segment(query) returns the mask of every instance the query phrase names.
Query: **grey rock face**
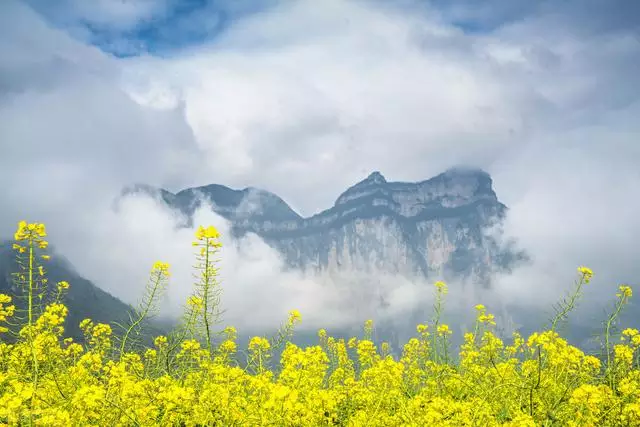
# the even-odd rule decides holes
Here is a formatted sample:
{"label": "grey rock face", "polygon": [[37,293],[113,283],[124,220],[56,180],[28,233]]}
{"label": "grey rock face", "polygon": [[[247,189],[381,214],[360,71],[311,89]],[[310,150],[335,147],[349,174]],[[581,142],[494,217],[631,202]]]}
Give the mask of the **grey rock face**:
{"label": "grey rock face", "polygon": [[410,276],[417,275],[448,280],[463,277],[488,285],[492,270],[509,268],[525,255],[501,247],[496,240],[486,234],[486,229],[500,223],[506,212],[506,207],[498,201],[489,175],[481,170],[454,168],[428,180],[415,183],[389,182],[377,171],[340,194],[333,207],[308,218],[299,217],[280,197],[267,191],[251,188],[235,190],[219,185],[212,185],[184,190],[174,194],[161,190],[156,190],[166,203],[190,216],[201,203],[200,196],[212,205],[215,212],[229,220],[236,235],[254,232],[283,255],[289,266],[313,273],[340,271],[379,271]]}

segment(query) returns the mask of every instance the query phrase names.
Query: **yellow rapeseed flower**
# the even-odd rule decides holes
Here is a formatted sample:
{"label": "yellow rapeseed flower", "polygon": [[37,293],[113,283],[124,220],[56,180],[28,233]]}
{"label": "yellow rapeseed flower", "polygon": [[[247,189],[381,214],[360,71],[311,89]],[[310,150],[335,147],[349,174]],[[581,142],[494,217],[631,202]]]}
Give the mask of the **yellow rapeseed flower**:
{"label": "yellow rapeseed flower", "polygon": [[619,293],[616,294],[617,297],[624,297],[628,298],[632,297],[632,288],[629,286],[625,285],[621,285],[619,288]]}
{"label": "yellow rapeseed flower", "polygon": [[202,226],[199,226],[196,232],[196,240],[216,239],[220,237],[220,235],[218,231],[214,226],[210,226],[206,228]]}
{"label": "yellow rapeseed flower", "polygon": [[[590,425],[640,426],[640,370],[637,365],[640,336],[638,329],[622,329],[622,341],[612,346],[613,360],[602,361],[569,344],[556,331],[540,331],[525,338],[514,332],[512,345],[507,345],[489,328],[465,333],[457,362],[451,361],[445,340],[453,332],[447,324],[417,325],[418,336],[399,346],[400,356],[391,355],[392,347],[385,340],[378,349],[370,336],[374,321],[365,322],[365,339],[334,339],[323,329],[318,331],[320,344],[302,348],[286,341],[280,361],[272,361],[271,349],[280,338],[253,337],[248,344],[248,354],[237,355],[236,328],[225,327],[213,346],[204,347],[193,308],[203,304],[196,291],[186,307],[188,323],[169,338],[158,335],[150,348],[134,346],[112,350],[112,327],[85,319],[80,325],[87,341],[81,344],[63,336],[63,325],[68,309],[57,300],[37,311],[34,326],[26,326],[10,342],[0,339],[0,425],[38,424],[55,426],[82,425],[238,425],[249,424],[296,425],[423,425],[532,427],[546,419],[553,424],[574,427]],[[38,246],[46,233],[43,225],[20,222],[16,235],[23,240],[13,247],[18,251]],[[15,312],[11,296],[0,294],[0,332],[8,330],[5,321]],[[201,227],[196,255],[204,248],[208,256],[218,243],[211,240],[218,233]],[[478,322],[493,325],[495,317],[481,304],[475,306]],[[633,294],[630,286],[620,286],[618,308]],[[292,324],[300,321],[300,313],[292,309],[284,332],[290,332]],[[582,284],[592,276],[591,270],[581,266]],[[440,301],[447,288],[439,283],[436,299]],[[153,268],[162,272],[169,266],[158,262]],[[27,281],[25,268],[18,275],[18,280]],[[433,341],[428,339],[430,328],[435,328]],[[37,262],[30,273],[40,274]],[[66,288],[65,282],[58,282],[58,289]],[[37,366],[38,381],[33,378]]]}
{"label": "yellow rapeseed flower", "polygon": [[289,316],[288,323],[291,325],[298,323],[301,321],[301,315],[299,311],[297,310],[292,310],[289,312]]}
{"label": "yellow rapeseed flower", "polygon": [[26,221],[19,221],[17,230],[14,235],[14,239],[15,241],[19,241],[26,240],[26,237],[27,225]]}
{"label": "yellow rapeseed flower", "polygon": [[442,281],[437,281],[434,285],[440,293],[445,294],[447,294],[448,290],[446,283]]}
{"label": "yellow rapeseed flower", "polygon": [[89,318],[85,318],[87,319],[82,320],[79,326],[82,331],[86,333],[91,329],[93,325],[93,321]]}
{"label": "yellow rapeseed flower", "polygon": [[364,325],[365,329],[369,330],[373,328],[373,320],[371,319],[367,319],[369,320],[366,320]]}
{"label": "yellow rapeseed flower", "polygon": [[589,268],[584,266],[580,266],[577,270],[578,270],[579,274],[581,274],[586,282],[588,283],[593,276],[593,271]]}
{"label": "yellow rapeseed flower", "polygon": [[230,354],[231,353],[235,353],[237,349],[237,344],[232,340],[226,340],[220,345],[220,349],[222,352]]}
{"label": "yellow rapeseed flower", "polygon": [[[6,305],[11,303],[12,299],[9,295],[0,294],[0,322],[5,322],[9,318],[13,316],[15,312],[15,305]],[[7,332],[7,328],[4,327],[0,327],[0,332]]]}
{"label": "yellow rapeseed flower", "polygon": [[153,265],[152,270],[157,271],[162,274],[169,275],[169,271],[170,265],[167,263],[156,261]]}
{"label": "yellow rapeseed flower", "polygon": [[42,249],[46,248],[47,242],[42,239],[47,236],[45,226],[44,224],[36,223],[28,223],[25,221],[19,221],[17,230],[14,234],[14,241],[22,241],[31,240],[37,243]]}
{"label": "yellow rapeseed flower", "polygon": [[452,332],[447,324],[443,324],[438,326],[437,331],[439,335],[443,336],[447,335],[452,334]]}
{"label": "yellow rapeseed flower", "polygon": [[186,353],[189,352],[193,352],[199,350],[201,346],[199,342],[195,340],[186,340],[181,343],[181,348],[182,352]]}
{"label": "yellow rapeseed flower", "polygon": [[489,313],[490,314],[482,314],[478,316],[478,321],[481,323],[486,323],[492,325],[496,325],[495,321],[494,320],[494,315]]}
{"label": "yellow rapeseed flower", "polygon": [[157,336],[154,340],[154,344],[157,348],[161,348],[166,345],[168,341],[166,336]]}
{"label": "yellow rapeseed flower", "polygon": [[237,335],[237,330],[236,328],[232,326],[229,326],[225,328],[223,332],[224,332],[228,339],[235,339]]}
{"label": "yellow rapeseed flower", "polygon": [[192,307],[196,309],[203,307],[204,303],[202,299],[202,298],[195,296],[190,296],[187,300],[187,304]]}
{"label": "yellow rapeseed flower", "polygon": [[267,349],[268,351],[271,346],[269,342],[266,338],[257,336],[251,339],[248,346],[249,350],[255,352],[261,350],[266,351]]}

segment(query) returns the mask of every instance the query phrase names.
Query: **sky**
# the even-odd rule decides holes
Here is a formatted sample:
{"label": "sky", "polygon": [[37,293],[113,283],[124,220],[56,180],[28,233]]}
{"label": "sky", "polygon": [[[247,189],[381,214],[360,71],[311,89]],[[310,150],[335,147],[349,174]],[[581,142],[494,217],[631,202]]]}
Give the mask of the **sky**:
{"label": "sky", "polygon": [[[53,244],[89,279],[130,303],[144,286],[147,266],[160,257],[177,266],[176,284],[169,297],[176,304],[189,292],[190,230],[176,230],[176,216],[150,200],[128,200],[114,206],[114,198],[127,184],[144,183],[174,190],[217,182],[234,188],[259,187],[276,193],[305,217],[330,207],[341,192],[377,169],[390,181],[421,181],[458,164],[479,167],[491,173],[499,199],[510,208],[503,232],[532,255],[532,263],[498,279],[492,295],[513,303],[547,306],[571,286],[578,265],[589,265],[597,274],[586,298],[599,307],[613,297],[618,284],[638,284],[637,243],[640,239],[640,121],[640,3],[630,0],[509,1],[315,0],[135,0],[125,1],[101,0],[5,0],[0,3],[0,236],[11,236],[20,218],[47,223]],[[312,324],[361,321],[369,312],[346,313],[339,301],[346,291],[283,270],[279,256],[254,236],[239,242],[227,238],[222,268],[231,321],[250,327],[280,322],[291,308],[299,308]],[[380,286],[396,300],[388,316],[397,316],[424,291],[387,277]],[[202,211],[201,218],[226,229],[223,219]],[[259,313],[247,320],[245,312]]]}

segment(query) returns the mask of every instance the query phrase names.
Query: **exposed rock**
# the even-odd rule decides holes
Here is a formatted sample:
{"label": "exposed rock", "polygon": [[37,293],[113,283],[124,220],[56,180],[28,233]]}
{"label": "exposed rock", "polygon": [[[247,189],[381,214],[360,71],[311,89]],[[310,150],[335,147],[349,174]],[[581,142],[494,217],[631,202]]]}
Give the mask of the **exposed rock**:
{"label": "exposed rock", "polygon": [[[281,253],[291,267],[314,273],[346,270],[365,271],[382,271],[410,276],[417,275],[447,279],[463,277],[488,285],[492,270],[509,268],[525,255],[501,247],[485,230],[500,223],[506,212],[506,207],[498,201],[489,175],[482,170],[454,168],[428,180],[416,183],[388,182],[380,172],[373,173],[341,194],[332,207],[309,218],[300,217],[279,197],[267,191],[251,188],[237,191],[221,185],[212,185],[184,190],[174,194],[161,190],[156,190],[166,203],[190,216],[201,203],[200,196],[213,206],[214,211],[231,222],[234,234],[256,233]],[[139,186],[135,191],[150,191]]]}

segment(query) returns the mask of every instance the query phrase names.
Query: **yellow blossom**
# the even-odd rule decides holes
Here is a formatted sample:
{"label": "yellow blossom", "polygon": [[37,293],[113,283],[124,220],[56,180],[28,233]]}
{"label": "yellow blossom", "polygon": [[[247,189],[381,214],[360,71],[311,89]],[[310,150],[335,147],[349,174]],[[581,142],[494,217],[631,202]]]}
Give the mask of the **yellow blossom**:
{"label": "yellow blossom", "polygon": [[439,292],[443,294],[447,294],[448,290],[447,285],[442,281],[437,281],[434,285],[438,291]]}
{"label": "yellow blossom", "polygon": [[196,309],[202,308],[204,303],[203,302],[202,298],[195,296],[190,296],[187,301],[188,305],[195,308]]}
{"label": "yellow blossom", "polygon": [[160,335],[162,336],[157,336],[154,340],[154,345],[159,348],[160,348],[167,344],[168,341],[166,336],[164,336]]}
{"label": "yellow blossom", "polygon": [[437,331],[439,335],[443,336],[447,335],[452,334],[452,332],[449,327],[448,325],[444,324],[438,326]]}
{"label": "yellow blossom", "polygon": [[[15,327],[18,333],[0,341],[0,425],[90,426],[235,425],[453,426],[490,426],[533,427],[539,424],[559,426],[640,426],[640,331],[624,327],[619,341],[605,362],[568,343],[556,330],[534,332],[527,339],[514,331],[512,345],[507,345],[488,327],[465,333],[457,362],[450,357],[446,338],[453,333],[449,326],[434,320],[434,340],[429,339],[428,324],[417,325],[418,336],[401,345],[402,355],[392,355],[390,342],[382,341],[379,351],[372,339],[373,320],[366,321],[364,338],[335,339],[324,329],[318,330],[319,344],[302,347],[287,341],[278,361],[270,351],[281,338],[252,337],[248,344],[248,354],[236,348],[237,330],[230,326],[220,329],[215,321],[210,324],[215,344],[204,346],[203,326],[196,310],[204,303],[196,296],[189,298],[183,324],[173,331],[170,339],[163,335],[156,337],[147,349],[145,332],[133,346],[112,348],[110,340],[121,338],[110,325],[86,319],[81,322],[82,344],[64,336],[63,326],[68,312],[57,294],[51,304],[34,304],[35,323],[22,326],[11,296],[0,294],[0,332]],[[46,234],[43,224],[22,222],[18,226],[17,258],[24,263],[23,248],[37,248]],[[217,231],[199,227],[198,251],[208,256],[217,245]],[[478,323],[495,325],[495,318],[481,303],[475,306]],[[22,283],[47,272],[35,263],[30,272],[24,267],[16,277]],[[290,332],[294,323],[300,322],[300,312],[291,310],[284,332]],[[632,295],[630,286],[619,287],[619,297],[626,299]],[[587,282],[594,273],[582,266],[578,271]],[[156,263],[153,270],[163,275],[170,266]],[[436,286],[438,299],[446,292],[445,284]],[[58,291],[68,288],[67,282],[58,282]]]}
{"label": "yellow blossom", "polygon": [[623,297],[628,298],[632,297],[632,288],[629,286],[625,285],[621,285],[620,287],[619,285],[619,293],[616,294],[617,297]]}
{"label": "yellow blossom", "polygon": [[264,351],[269,350],[271,346],[270,345],[269,341],[265,338],[256,336],[251,339],[248,346],[251,351],[257,351],[261,350]]}
{"label": "yellow blossom", "polygon": [[478,321],[481,323],[486,323],[492,325],[496,325],[495,320],[493,319],[495,319],[494,315],[489,313],[490,314],[482,314],[478,316]]}
{"label": "yellow blossom", "polygon": [[169,271],[170,265],[167,263],[156,261],[153,265],[152,270],[156,271],[162,274],[169,275]]}
{"label": "yellow blossom", "polygon": [[210,226],[206,228],[202,226],[199,226],[196,232],[196,239],[199,240],[212,239],[216,239],[220,237],[218,230],[213,226]]}
{"label": "yellow blossom", "polygon": [[293,310],[289,312],[289,316],[288,323],[292,325],[300,322],[301,318],[301,315],[299,311],[297,310]]}
{"label": "yellow blossom", "polygon": [[225,328],[223,332],[227,335],[227,339],[235,339],[237,335],[237,331],[235,327],[231,326],[229,326]]}
{"label": "yellow blossom", "polygon": [[583,266],[579,266],[578,269],[579,274],[581,274],[585,281],[586,282],[588,283],[593,276],[593,272],[590,268]]}

